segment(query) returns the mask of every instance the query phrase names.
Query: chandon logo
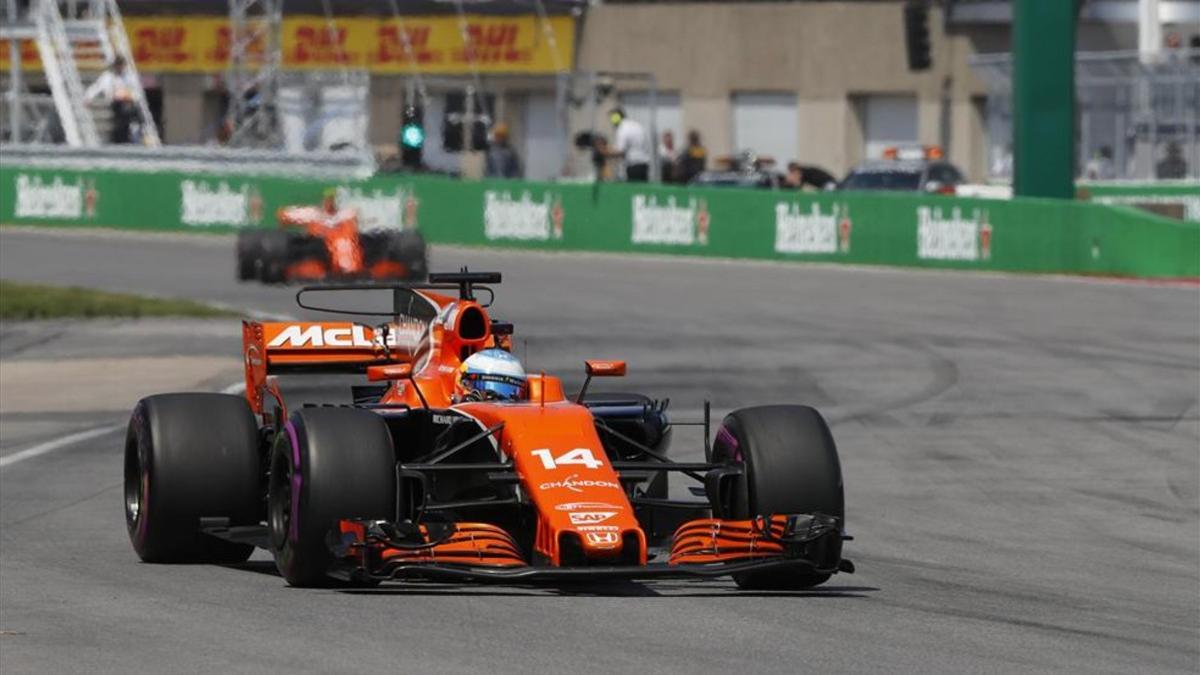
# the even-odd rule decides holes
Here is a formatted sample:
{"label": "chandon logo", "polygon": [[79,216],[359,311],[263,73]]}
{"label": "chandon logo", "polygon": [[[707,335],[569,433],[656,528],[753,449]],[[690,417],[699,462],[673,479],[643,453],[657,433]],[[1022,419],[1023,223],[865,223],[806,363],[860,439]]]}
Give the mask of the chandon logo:
{"label": "chandon logo", "polygon": [[610,481],[600,480],[589,480],[591,479],[580,480],[576,479],[578,474],[572,474],[561,481],[555,481],[540,483],[539,488],[543,490],[558,488],[564,488],[579,493],[583,492],[582,488],[590,487],[605,488],[612,488],[621,489],[618,484]]}

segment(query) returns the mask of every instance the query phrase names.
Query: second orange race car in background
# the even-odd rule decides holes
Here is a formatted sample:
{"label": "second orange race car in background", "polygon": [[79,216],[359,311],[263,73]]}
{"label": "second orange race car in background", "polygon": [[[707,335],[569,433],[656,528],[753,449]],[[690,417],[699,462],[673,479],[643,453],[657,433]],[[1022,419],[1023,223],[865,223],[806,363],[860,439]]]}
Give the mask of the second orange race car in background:
{"label": "second orange race car in background", "polygon": [[321,206],[286,206],[277,212],[278,229],[256,229],[239,232],[237,244],[238,278],[243,281],[255,280],[268,283],[357,280],[422,280],[427,272],[426,244],[416,229],[394,229],[389,227],[361,230],[357,209],[339,208],[335,192],[331,189],[325,193]]}

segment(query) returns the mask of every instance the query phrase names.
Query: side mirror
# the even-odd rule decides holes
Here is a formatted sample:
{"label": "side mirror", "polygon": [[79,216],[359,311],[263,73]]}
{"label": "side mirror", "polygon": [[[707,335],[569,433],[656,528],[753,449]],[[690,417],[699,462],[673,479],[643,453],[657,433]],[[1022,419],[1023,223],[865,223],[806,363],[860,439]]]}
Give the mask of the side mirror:
{"label": "side mirror", "polygon": [[584,362],[586,374],[590,377],[617,377],[626,375],[626,361],[596,360],[588,360]]}
{"label": "side mirror", "polygon": [[593,377],[618,377],[626,375],[626,362],[622,361],[598,360],[585,360],[585,371],[587,376],[576,399],[575,403],[582,403],[588,387]]}

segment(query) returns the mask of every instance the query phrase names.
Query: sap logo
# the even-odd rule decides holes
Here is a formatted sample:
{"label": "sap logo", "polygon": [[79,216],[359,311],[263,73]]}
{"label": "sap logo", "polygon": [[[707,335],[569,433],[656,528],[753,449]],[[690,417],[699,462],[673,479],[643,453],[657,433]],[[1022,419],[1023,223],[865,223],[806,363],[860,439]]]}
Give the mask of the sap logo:
{"label": "sap logo", "polygon": [[572,511],[586,509],[610,509],[623,510],[622,506],[605,503],[595,502],[576,502],[572,503],[565,503],[556,505],[554,509],[562,511]]}
{"label": "sap logo", "polygon": [[357,325],[338,327],[327,327],[317,324],[306,326],[294,324],[281,331],[267,346],[271,348],[332,347],[355,347],[368,348],[377,346],[377,342],[367,336],[367,327]]}
{"label": "sap logo", "polygon": [[618,533],[614,532],[586,532],[585,535],[589,543],[599,546],[614,546],[620,543],[620,538]]}
{"label": "sap logo", "polygon": [[538,487],[543,490],[562,488],[578,493],[583,493],[582,488],[611,488],[620,489],[620,485],[611,481],[599,480],[581,480],[577,479],[577,474],[572,474],[562,481],[553,481],[541,483]]}
{"label": "sap logo", "polygon": [[619,526],[607,525],[586,525],[575,528],[579,531],[588,532],[608,531],[615,532],[620,530]]}
{"label": "sap logo", "polygon": [[614,512],[571,512],[569,515],[571,523],[575,525],[593,524],[602,522],[617,514]]}

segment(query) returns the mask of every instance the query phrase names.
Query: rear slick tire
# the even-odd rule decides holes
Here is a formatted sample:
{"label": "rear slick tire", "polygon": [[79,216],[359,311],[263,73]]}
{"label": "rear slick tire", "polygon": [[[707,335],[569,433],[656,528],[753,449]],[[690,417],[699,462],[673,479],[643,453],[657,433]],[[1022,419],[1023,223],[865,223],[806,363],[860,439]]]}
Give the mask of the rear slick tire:
{"label": "rear slick tire", "polygon": [[[842,475],[836,447],[827,424],[819,412],[806,405],[775,405],[740,409],[728,415],[718,431],[713,450],[714,461],[744,464],[744,474],[736,484],[731,499],[732,512],[717,516],[739,520],[776,514],[820,513],[838,518],[839,526],[844,528],[844,501]],[[794,571],[767,571],[734,575],[735,582],[744,589],[794,590],[810,588],[829,580],[829,573],[798,573]]]}
{"label": "rear slick tire", "polygon": [[268,230],[261,233],[259,244],[260,257],[256,269],[259,280],[264,283],[273,284],[280,284],[286,282],[286,270],[291,261],[291,237],[289,232],[281,230]]}
{"label": "rear slick tire", "polygon": [[258,269],[263,258],[262,241],[264,234],[262,230],[239,231],[237,239],[237,268],[239,281],[251,281],[257,279],[259,275]]}
{"label": "rear slick tire", "polygon": [[253,545],[232,543],[200,532],[201,517],[227,518],[231,526],[257,525],[262,517],[257,425],[245,398],[217,393],[188,393],[150,396],[139,401],[130,420],[125,444],[124,479],[126,526],[134,549],[143,561],[154,563],[243,562],[252,554]]}
{"label": "rear slick tire", "polygon": [[375,413],[347,408],[304,408],[294,413],[276,436],[271,462],[268,495],[268,527],[271,547],[278,570],[291,586],[320,587],[334,582],[327,574],[334,562],[327,539],[341,518],[391,520],[395,518],[397,493],[394,448],[386,423]]}

